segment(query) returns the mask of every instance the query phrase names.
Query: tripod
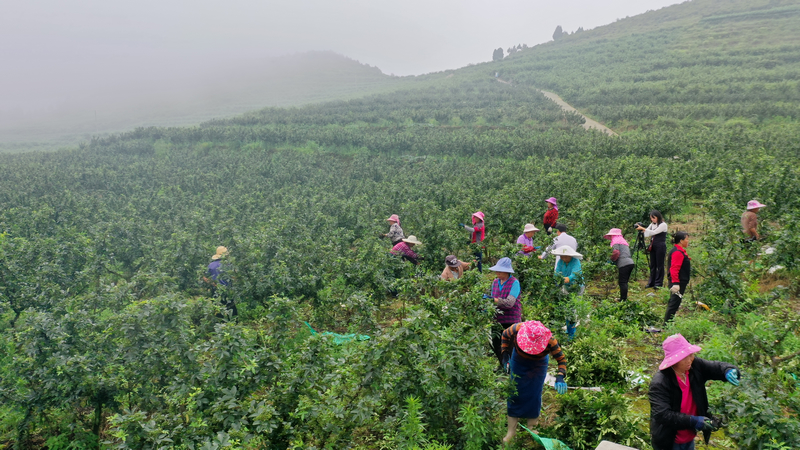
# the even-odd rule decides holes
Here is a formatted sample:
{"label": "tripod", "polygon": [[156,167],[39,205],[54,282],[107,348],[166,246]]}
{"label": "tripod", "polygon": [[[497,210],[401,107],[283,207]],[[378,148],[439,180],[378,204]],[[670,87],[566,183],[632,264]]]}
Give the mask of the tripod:
{"label": "tripod", "polygon": [[635,255],[635,263],[632,275],[632,278],[635,279],[635,275],[638,268],[638,261],[640,252],[644,253],[647,259],[648,267],[650,262],[649,254],[646,249],[645,243],[645,239],[643,231],[638,231],[636,239],[633,248]]}

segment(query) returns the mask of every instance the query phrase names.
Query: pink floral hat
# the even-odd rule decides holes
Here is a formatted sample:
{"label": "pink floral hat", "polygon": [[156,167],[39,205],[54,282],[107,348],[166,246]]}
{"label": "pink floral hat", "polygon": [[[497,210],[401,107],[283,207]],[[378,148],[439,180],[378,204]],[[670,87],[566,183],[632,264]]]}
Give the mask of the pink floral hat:
{"label": "pink floral hat", "polygon": [[768,205],[765,205],[756,200],[752,200],[747,203],[747,210],[751,210],[752,209],[765,207]]}
{"label": "pink floral hat", "polygon": [[399,226],[400,222],[399,217],[397,214],[393,214],[388,218],[387,217],[386,221],[391,221],[396,222]]}
{"label": "pink floral hat", "polygon": [[701,347],[691,344],[680,334],[676,334],[666,338],[662,345],[665,355],[664,359],[659,366],[659,370],[663,370],[672,366],[688,356],[701,351]]}
{"label": "pink floral hat", "polygon": [[524,352],[531,355],[537,355],[545,350],[552,335],[551,331],[539,321],[526,321],[521,325],[516,337],[516,341],[519,348]]}

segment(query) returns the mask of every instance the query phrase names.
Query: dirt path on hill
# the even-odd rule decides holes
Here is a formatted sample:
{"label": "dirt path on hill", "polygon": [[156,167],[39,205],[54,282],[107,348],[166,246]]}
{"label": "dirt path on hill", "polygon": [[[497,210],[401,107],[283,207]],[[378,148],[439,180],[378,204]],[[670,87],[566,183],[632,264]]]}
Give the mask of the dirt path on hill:
{"label": "dirt path on hill", "polygon": [[[576,109],[561,99],[557,94],[543,90],[539,90],[543,95],[561,107],[563,111],[578,113],[586,122],[582,125],[584,129],[596,129],[606,134],[613,136],[617,136],[617,133],[600,123],[583,115]],[[512,83],[508,81],[497,78],[495,79],[500,82],[511,85]]]}

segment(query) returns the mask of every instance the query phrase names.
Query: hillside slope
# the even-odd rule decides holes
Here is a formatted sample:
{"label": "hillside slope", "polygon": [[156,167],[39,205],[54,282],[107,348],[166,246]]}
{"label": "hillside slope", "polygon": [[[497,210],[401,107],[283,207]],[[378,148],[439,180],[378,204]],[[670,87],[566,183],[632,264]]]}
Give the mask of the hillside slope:
{"label": "hillside slope", "polygon": [[469,70],[482,70],[485,75],[499,72],[503,78],[556,92],[569,103],[608,125],[624,130],[650,126],[715,125],[734,119],[743,126],[756,125],[776,119],[796,121],[800,116],[800,19],[800,4],[789,0],[695,0],[618,21],[609,25],[577,33],[515,53],[502,61]]}

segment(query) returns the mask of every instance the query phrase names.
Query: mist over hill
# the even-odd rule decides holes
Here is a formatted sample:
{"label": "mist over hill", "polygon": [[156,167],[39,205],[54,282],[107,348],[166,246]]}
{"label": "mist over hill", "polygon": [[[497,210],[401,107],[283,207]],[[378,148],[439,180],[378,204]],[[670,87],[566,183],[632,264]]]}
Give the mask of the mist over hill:
{"label": "mist over hill", "polygon": [[191,125],[216,118],[228,117],[266,107],[298,105],[351,98],[379,91],[397,84],[402,78],[385,75],[379,69],[331,52],[310,52],[288,56],[195,68],[174,74],[167,73],[112,88],[84,89],[73,92],[59,104],[39,110],[25,111],[19,108],[0,110],[0,150],[52,149],[75,145],[94,136],[151,126],[178,126]]}

